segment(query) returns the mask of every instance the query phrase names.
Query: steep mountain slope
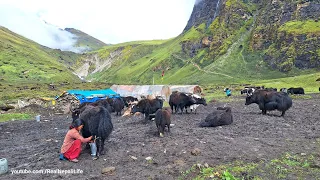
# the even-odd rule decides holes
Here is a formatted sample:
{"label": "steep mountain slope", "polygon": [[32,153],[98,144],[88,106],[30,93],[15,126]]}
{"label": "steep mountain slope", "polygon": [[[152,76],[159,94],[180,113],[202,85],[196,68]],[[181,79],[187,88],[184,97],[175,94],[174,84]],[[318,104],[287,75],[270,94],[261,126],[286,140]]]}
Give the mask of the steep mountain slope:
{"label": "steep mountain slope", "polygon": [[33,83],[66,81],[71,82],[75,82],[79,81],[78,77],[74,75],[70,69],[67,64],[72,67],[79,55],[71,52],[64,52],[57,50],[50,49],[40,45],[17,34],[12,32],[5,28],[0,26],[0,82],[28,82]]}
{"label": "steep mountain slope", "polygon": [[76,36],[76,40],[77,40],[75,45],[73,46],[78,47],[84,48],[82,49],[85,51],[89,51],[96,50],[102,48],[102,47],[108,45],[103,42],[81,31],[73,28],[65,28],[64,30],[69,32]]}
{"label": "steep mountain slope", "polygon": [[[232,83],[247,82],[253,80],[279,78],[316,72],[320,65],[319,53],[320,49],[319,32],[319,4],[312,1],[273,0],[268,1],[246,0],[202,0],[195,5],[190,18],[182,34],[175,38],[162,42],[135,42],[107,47],[86,55],[78,64],[86,63],[86,67],[81,69],[84,76],[88,75],[87,79],[117,83],[152,83],[154,78],[155,83],[222,83]],[[163,71],[165,75],[162,80],[161,76]]]}

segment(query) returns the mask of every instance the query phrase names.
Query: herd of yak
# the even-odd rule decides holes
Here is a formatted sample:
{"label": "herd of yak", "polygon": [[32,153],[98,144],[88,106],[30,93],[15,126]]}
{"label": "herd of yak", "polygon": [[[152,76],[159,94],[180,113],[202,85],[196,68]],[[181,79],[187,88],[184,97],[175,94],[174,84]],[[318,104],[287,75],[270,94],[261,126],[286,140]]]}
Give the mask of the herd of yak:
{"label": "herd of yak", "polygon": [[[170,108],[163,108],[163,97],[144,98],[139,100],[133,97],[118,97],[102,99],[92,103],[83,103],[77,108],[72,110],[72,115],[73,121],[80,119],[84,125],[82,132],[83,137],[87,137],[92,136],[96,137],[97,151],[97,155],[104,154],[104,143],[113,130],[113,126],[110,114],[114,112],[119,116],[126,105],[131,115],[139,114],[143,114],[145,118],[144,121],[147,122],[154,119],[160,137],[163,137],[165,127],[167,127],[170,133],[171,115],[173,113],[177,113],[181,114],[185,111],[188,114],[188,108],[196,114],[196,108],[201,104],[205,106],[207,105],[206,100],[197,94],[185,93],[176,91],[171,94],[169,100]],[[284,116],[286,111],[292,106],[292,100],[287,92],[294,92],[304,93],[303,89],[298,88],[290,89],[286,92],[281,91],[279,92],[272,88],[268,89],[264,89],[263,87],[248,87],[241,91],[241,94],[246,93],[247,95],[245,105],[248,105],[254,103],[258,104],[259,108],[262,112],[262,114],[266,114],[267,111],[277,110],[282,112],[281,116]],[[224,125],[228,125],[233,122],[233,118],[230,107],[217,107],[216,109],[212,109],[212,112],[198,125],[201,127],[214,127]]]}

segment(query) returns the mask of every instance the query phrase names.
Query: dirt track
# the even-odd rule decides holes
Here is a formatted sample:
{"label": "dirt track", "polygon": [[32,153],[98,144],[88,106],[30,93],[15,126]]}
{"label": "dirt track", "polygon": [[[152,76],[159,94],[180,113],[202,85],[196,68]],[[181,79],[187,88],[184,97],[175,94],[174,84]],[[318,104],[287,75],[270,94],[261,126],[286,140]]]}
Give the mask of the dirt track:
{"label": "dirt track", "polygon": [[[58,154],[63,140],[71,120],[62,115],[56,115],[49,117],[41,117],[50,121],[39,122],[33,121],[19,121],[0,123],[0,155],[8,160],[10,170],[26,169],[30,170],[49,169],[82,169],[84,174],[11,174],[1,175],[0,179],[41,179],[45,178],[56,179],[128,179],[176,179],[180,176],[180,172],[185,170],[197,163],[213,165],[239,160],[251,162],[256,162],[262,159],[271,159],[279,156],[286,152],[297,153],[310,153],[320,150],[315,140],[320,137],[320,101],[319,97],[308,100],[294,100],[293,107],[287,111],[285,117],[279,117],[280,112],[275,111],[266,116],[261,115],[257,105],[244,106],[244,100],[230,103],[215,103],[199,107],[198,114],[173,115],[172,122],[175,126],[171,130],[171,134],[165,133],[165,138],[159,138],[154,122],[143,124],[141,120],[133,118],[113,117],[114,130],[106,144],[107,153],[95,162],[91,160],[88,150],[83,151],[77,164],[66,161],[59,161]],[[231,125],[215,128],[199,128],[198,123],[209,113],[211,109],[221,105],[227,105],[232,107],[235,122]],[[111,175],[101,175],[101,168],[114,166],[117,170]],[[199,148],[202,153],[197,156],[191,155],[190,151],[195,148]],[[151,162],[144,159],[149,156],[155,159]],[[136,161],[129,156],[136,156]]]}

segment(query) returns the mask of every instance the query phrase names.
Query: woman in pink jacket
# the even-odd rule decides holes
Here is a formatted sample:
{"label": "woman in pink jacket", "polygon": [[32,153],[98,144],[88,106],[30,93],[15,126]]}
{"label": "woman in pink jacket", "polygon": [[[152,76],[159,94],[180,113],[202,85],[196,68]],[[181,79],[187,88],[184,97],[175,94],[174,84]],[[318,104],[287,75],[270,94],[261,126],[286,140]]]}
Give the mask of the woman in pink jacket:
{"label": "woman in pink jacket", "polygon": [[81,120],[77,119],[70,128],[65,137],[63,144],[61,148],[61,153],[63,156],[65,158],[71,161],[72,162],[78,162],[78,158],[81,152],[81,144],[84,143],[90,142],[92,140],[92,136],[85,138],[82,137],[79,132],[83,127]]}

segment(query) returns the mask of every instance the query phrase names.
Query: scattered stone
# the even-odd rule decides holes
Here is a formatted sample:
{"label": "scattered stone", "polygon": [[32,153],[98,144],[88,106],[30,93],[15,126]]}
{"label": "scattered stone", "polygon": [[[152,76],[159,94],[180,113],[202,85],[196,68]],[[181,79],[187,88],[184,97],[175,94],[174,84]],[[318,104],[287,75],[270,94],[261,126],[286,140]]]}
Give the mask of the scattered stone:
{"label": "scattered stone", "polygon": [[165,155],[166,153],[166,148],[164,151]]}
{"label": "scattered stone", "polygon": [[192,151],[191,149],[191,154],[195,156],[197,156],[201,154],[201,153],[200,149],[196,148],[195,147]]}
{"label": "scattered stone", "polygon": [[48,140],[44,140],[48,142],[52,141],[52,139],[46,139]]}
{"label": "scattered stone", "polygon": [[174,124],[170,124],[170,127],[174,127],[176,125]]}
{"label": "scattered stone", "polygon": [[208,168],[210,166],[206,163],[205,162],[204,167]]}
{"label": "scattered stone", "polygon": [[254,138],[255,141],[259,141],[259,138]]}
{"label": "scattered stone", "polygon": [[105,167],[107,168],[103,168],[101,172],[103,174],[111,174],[115,172],[116,168],[114,167]]}
{"label": "scattered stone", "polygon": [[137,160],[137,157],[133,156],[130,156],[131,159],[136,160]]}
{"label": "scattered stone", "polygon": [[181,166],[183,166],[185,164],[184,160],[180,159],[178,159],[174,161],[174,164]]}
{"label": "scattered stone", "polygon": [[320,162],[319,161],[315,161],[309,166],[312,168],[318,168],[319,170],[320,166]]}
{"label": "scattered stone", "polygon": [[149,157],[144,158],[149,161],[150,160],[152,160],[152,157],[149,156]]}
{"label": "scattered stone", "polygon": [[306,156],[306,153],[301,153],[301,156]]}

